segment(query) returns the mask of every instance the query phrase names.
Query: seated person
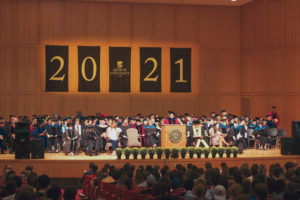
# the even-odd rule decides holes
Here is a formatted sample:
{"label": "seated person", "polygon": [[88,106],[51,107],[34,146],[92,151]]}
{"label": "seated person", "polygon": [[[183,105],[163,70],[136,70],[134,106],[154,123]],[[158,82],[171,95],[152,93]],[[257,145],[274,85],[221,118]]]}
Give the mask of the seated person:
{"label": "seated person", "polygon": [[187,137],[189,141],[190,144],[188,145],[193,146],[200,147],[201,143],[205,146],[203,147],[208,147],[210,146],[206,143],[210,141],[209,140],[208,134],[207,136],[202,129],[202,127],[199,120],[194,120],[192,126],[187,127]]}
{"label": "seated person", "polygon": [[212,144],[213,146],[220,145],[218,146],[223,146],[224,143],[227,147],[228,146],[230,145],[225,141],[224,137],[226,137],[226,135],[224,134],[222,134],[221,129],[219,124],[217,122],[214,127],[210,129],[210,135],[212,140]]}
{"label": "seated person", "polygon": [[159,134],[155,125],[153,122],[153,120],[148,120],[147,125],[148,126],[144,126],[145,128],[145,132],[146,136],[145,138],[146,142],[146,146],[149,147],[156,147],[157,145],[157,141]]}
{"label": "seated person", "polygon": [[112,151],[113,149],[112,155],[116,155],[116,151],[115,151],[118,146],[118,142],[119,134],[120,134],[122,130],[118,127],[117,128],[117,123],[116,121],[112,121],[111,126],[107,128],[107,135],[108,143],[111,143],[112,145]]}
{"label": "seated person", "polygon": [[65,132],[64,137],[64,142],[63,146],[66,154],[73,155],[77,153],[77,151],[79,148],[80,147],[78,142],[79,136],[79,135],[77,130],[72,127],[74,126],[70,123],[69,125],[68,123],[68,128]]}
{"label": "seated person", "polygon": [[255,137],[255,138],[259,140],[259,149],[261,150],[263,149],[267,149],[268,143],[269,145],[269,139],[268,141],[266,130],[266,126],[263,126],[263,122],[260,122],[256,128],[254,133]]}

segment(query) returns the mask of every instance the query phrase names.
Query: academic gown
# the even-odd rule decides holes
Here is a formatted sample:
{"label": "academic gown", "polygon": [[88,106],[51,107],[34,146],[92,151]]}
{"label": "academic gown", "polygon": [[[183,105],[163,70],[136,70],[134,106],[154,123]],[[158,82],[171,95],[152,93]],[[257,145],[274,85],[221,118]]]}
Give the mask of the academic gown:
{"label": "academic gown", "polygon": [[119,134],[120,140],[120,141],[122,148],[126,148],[127,144],[127,129],[131,128],[131,126],[129,125],[122,125],[121,127],[120,125],[121,133]]}
{"label": "academic gown", "polygon": [[0,137],[1,135],[0,140],[0,147],[2,152],[6,150],[6,146],[4,144],[4,139],[6,136],[5,129],[2,127],[0,127]]}
{"label": "academic gown", "polygon": [[140,142],[144,148],[146,145],[146,137],[145,139],[146,136],[145,129],[143,125],[138,125],[140,126],[136,125],[136,129],[138,130],[138,133],[140,137]]}
{"label": "academic gown", "polygon": [[152,146],[157,144],[157,130],[155,126],[145,126],[145,142],[147,147],[154,147]]}
{"label": "academic gown", "polygon": [[67,153],[74,152],[74,153],[78,150],[79,146],[78,144],[79,134],[77,130],[73,128],[72,130],[68,129],[67,131],[66,129],[65,136],[64,147],[65,153]]}
{"label": "academic gown", "polygon": [[164,124],[180,124],[178,120],[179,119],[173,118],[167,118],[164,120]]}
{"label": "academic gown", "polygon": [[90,133],[88,128],[86,131],[88,142],[88,150],[91,155],[93,148],[95,148],[95,152],[98,152],[97,134],[96,133],[94,127]]}
{"label": "academic gown", "polygon": [[260,126],[256,127],[256,128],[254,132],[255,137],[258,139],[261,145],[266,145],[264,144],[268,143],[267,135],[266,131],[266,127],[265,126],[259,127]]}

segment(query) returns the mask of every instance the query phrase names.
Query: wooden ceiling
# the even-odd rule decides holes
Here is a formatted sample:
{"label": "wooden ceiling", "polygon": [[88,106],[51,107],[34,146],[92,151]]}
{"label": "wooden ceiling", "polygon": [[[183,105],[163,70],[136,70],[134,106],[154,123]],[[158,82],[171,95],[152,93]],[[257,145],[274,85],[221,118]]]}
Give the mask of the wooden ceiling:
{"label": "wooden ceiling", "polygon": [[106,2],[133,3],[149,3],[168,4],[173,4],[192,5],[199,5],[218,6],[241,6],[249,3],[255,0],[237,0],[234,2],[230,0],[81,0],[84,1],[89,1]]}

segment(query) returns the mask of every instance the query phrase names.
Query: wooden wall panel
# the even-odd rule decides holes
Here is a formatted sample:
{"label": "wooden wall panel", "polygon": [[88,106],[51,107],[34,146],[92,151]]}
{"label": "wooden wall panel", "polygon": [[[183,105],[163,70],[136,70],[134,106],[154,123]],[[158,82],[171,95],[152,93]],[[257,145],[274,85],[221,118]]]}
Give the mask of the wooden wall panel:
{"label": "wooden wall panel", "polygon": [[179,44],[185,46],[193,44],[195,42],[196,34],[196,25],[195,27],[196,21],[196,8],[193,6],[175,6],[174,11],[175,20],[174,18],[175,28],[174,26],[175,40],[177,46]]}
{"label": "wooden wall panel", "polygon": [[[217,84],[218,82],[214,80],[218,77],[217,75],[218,59],[216,59],[218,55],[216,51],[210,51],[206,50],[208,51],[198,51],[200,52],[196,55],[198,58],[199,62],[199,67],[201,72],[197,75],[197,79],[195,79],[199,82],[200,92],[204,93],[204,92],[208,93],[215,92],[217,89]],[[209,87],[207,87],[207,86],[209,82]]]}
{"label": "wooden wall panel", "polygon": [[218,40],[219,46],[220,48],[231,49],[235,49],[239,50],[240,48],[240,10],[238,9],[222,7],[218,9],[218,21],[217,19],[218,25]]}
{"label": "wooden wall panel", "polygon": [[287,1],[284,1],[282,6],[285,10],[283,18],[284,17],[285,18],[283,27],[284,39],[285,44],[290,45],[299,45],[300,41],[300,27],[298,21],[299,23],[300,17],[300,12],[299,1],[297,0],[291,0]]}
{"label": "wooden wall panel", "polygon": [[197,32],[197,36],[196,38],[198,42],[200,48],[211,48],[216,49],[218,46],[218,39],[217,41],[218,33],[218,10],[213,7],[198,7],[197,14],[197,24],[196,28]]}
{"label": "wooden wall panel", "polygon": [[[14,77],[16,78],[17,89],[20,91],[29,92],[35,91],[39,91],[40,87],[39,82],[40,84],[41,75],[40,74],[41,67],[39,67],[39,55],[40,49],[36,47],[22,47],[18,48],[15,48],[16,68]],[[23,74],[25,70],[26,74]]]}
{"label": "wooden wall panel", "polygon": [[34,0],[26,1],[17,0],[16,7],[16,18],[15,23],[16,41],[17,43],[30,44],[39,44],[40,42],[39,26],[40,22],[40,12],[38,0]]}
{"label": "wooden wall panel", "polygon": [[300,1],[268,0],[257,1],[241,8],[241,75],[246,74],[248,76],[243,77],[244,81],[241,78],[241,97],[249,97],[251,106],[251,114],[263,116],[270,111],[272,105],[276,105],[281,118],[280,128],[284,128],[288,130],[288,135],[291,135],[291,121],[296,120],[300,120],[299,107],[299,78],[300,73],[299,64],[300,60],[299,51],[299,35],[300,27],[298,22],[300,15]]}
{"label": "wooden wall panel", "polygon": [[137,46],[146,45],[152,45],[153,39],[153,32],[154,34],[153,23],[154,18],[153,15],[153,6],[145,5],[133,5],[132,8],[131,22],[132,24],[132,41],[133,43],[139,45]]}
{"label": "wooden wall panel", "polygon": [[240,90],[240,55],[239,51],[235,51],[237,52],[223,52],[219,54],[218,59],[218,77],[216,81],[217,81],[218,85],[218,91],[225,93],[235,93],[239,94]]}
{"label": "wooden wall panel", "polygon": [[103,4],[88,2],[90,3],[83,3],[85,4],[85,8],[84,10],[85,14],[85,18],[84,22],[86,30],[84,31],[85,41],[87,44],[92,45],[99,45],[104,46],[102,45],[107,45],[108,23],[107,24],[108,13],[107,4]]}
{"label": "wooden wall panel", "polygon": [[65,5],[64,1],[40,1],[40,30],[41,44],[45,45],[54,44],[66,44],[66,37],[65,16]]}
{"label": "wooden wall panel", "polygon": [[130,4],[111,4],[110,7],[110,14],[109,18],[110,28],[110,37],[109,44],[115,46],[124,45],[128,45],[129,42],[130,44],[131,38],[131,29],[132,31],[131,22],[131,17],[132,13],[131,12],[131,8]]}
{"label": "wooden wall panel", "polygon": [[0,66],[1,73],[1,77],[0,81],[1,85],[0,89],[1,91],[5,91],[16,90],[17,83],[16,78],[16,74],[14,69],[16,68],[15,49],[14,47],[4,45],[6,46],[0,46],[0,62],[1,68]]}
{"label": "wooden wall panel", "polygon": [[85,12],[84,7],[85,6],[84,2],[79,2],[73,1],[75,2],[68,2],[66,6],[65,7],[65,25],[66,39],[66,43],[69,45],[73,45],[84,44],[86,41],[86,37],[85,39],[84,34],[86,30],[86,20],[85,22],[87,12]]}
{"label": "wooden wall panel", "polygon": [[[239,73],[239,43],[240,27],[239,8],[153,4],[94,2],[54,0],[30,0],[26,1],[16,0],[0,0],[0,25],[1,29],[0,38],[0,72],[4,75],[0,82],[0,89],[1,115],[6,116],[10,113],[31,115],[35,113],[60,113],[64,115],[72,115],[78,110],[82,110],[85,115],[95,114],[98,110],[113,115],[131,115],[140,112],[149,114],[154,112],[165,115],[169,109],[179,113],[192,112],[199,115],[207,114],[213,110],[229,107],[232,112],[239,112],[239,89],[237,85],[240,77],[227,81],[223,75],[234,76]],[[58,93],[60,92],[45,93],[45,45],[69,45],[69,92]],[[94,45],[101,46],[100,93],[78,93],[77,45]],[[139,92],[139,50],[140,46],[153,46],[162,47],[162,92],[145,94]],[[131,93],[109,93],[109,57],[108,50],[109,46],[132,46],[132,68]],[[177,93],[170,93],[170,47],[183,47],[192,48],[192,92],[183,94]],[[228,105],[232,99],[233,105]]]}
{"label": "wooden wall panel", "polygon": [[1,1],[0,2],[0,24],[1,30],[6,30],[4,31],[0,31],[0,43],[14,43],[15,39],[16,32],[14,30],[15,27],[13,21],[15,21],[15,16],[16,12],[15,1],[13,0],[3,0]]}
{"label": "wooden wall panel", "polygon": [[282,9],[284,6],[284,1],[280,0],[277,0],[270,2],[268,6],[269,6],[268,15],[269,13],[269,44],[272,45],[281,45],[283,44],[284,28],[284,9]]}
{"label": "wooden wall panel", "polygon": [[175,13],[174,8],[173,6],[161,5],[156,5],[155,14],[155,38],[156,44],[169,44],[173,42],[175,37],[174,26],[174,11]]}

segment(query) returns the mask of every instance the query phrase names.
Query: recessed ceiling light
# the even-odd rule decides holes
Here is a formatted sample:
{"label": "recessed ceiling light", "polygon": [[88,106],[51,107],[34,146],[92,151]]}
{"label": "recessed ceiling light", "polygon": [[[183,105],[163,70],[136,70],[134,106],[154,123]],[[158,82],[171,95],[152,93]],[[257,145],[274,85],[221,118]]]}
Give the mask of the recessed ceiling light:
{"label": "recessed ceiling light", "polygon": [[236,2],[238,0],[231,0],[232,2]]}

